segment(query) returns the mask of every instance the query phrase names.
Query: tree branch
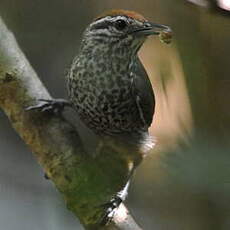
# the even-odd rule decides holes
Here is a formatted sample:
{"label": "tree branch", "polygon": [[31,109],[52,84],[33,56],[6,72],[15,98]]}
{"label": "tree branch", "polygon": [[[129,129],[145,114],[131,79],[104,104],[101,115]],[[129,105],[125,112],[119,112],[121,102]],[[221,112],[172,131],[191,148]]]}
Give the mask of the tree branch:
{"label": "tree branch", "polygon": [[[36,104],[36,101],[41,98],[50,99],[50,95],[44,87],[22,52],[19,48],[12,33],[6,27],[0,17],[0,106],[5,112],[14,128],[32,151],[48,176],[54,183],[63,196],[69,209],[79,218],[85,229],[102,229],[99,225],[101,219],[104,214],[103,204],[109,201],[125,184],[130,172],[130,165],[134,164],[136,160],[142,158],[138,152],[131,152],[126,146],[118,145],[112,140],[104,141],[99,153],[95,153],[89,156],[85,151],[76,129],[67,121],[62,117],[52,114],[33,111],[24,111],[25,107]],[[105,227],[103,229],[136,230],[141,230],[130,215],[125,207],[121,205],[118,211],[115,215],[112,223]]]}

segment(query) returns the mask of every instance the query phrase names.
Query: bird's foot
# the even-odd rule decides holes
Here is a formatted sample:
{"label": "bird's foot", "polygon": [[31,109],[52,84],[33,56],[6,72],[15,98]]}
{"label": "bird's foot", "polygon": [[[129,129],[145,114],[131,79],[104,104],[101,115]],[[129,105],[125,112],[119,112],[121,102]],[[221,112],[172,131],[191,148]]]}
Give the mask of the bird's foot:
{"label": "bird's foot", "polygon": [[[102,218],[100,223],[103,227],[104,226],[111,222],[114,216],[114,215],[118,209],[120,205],[126,198],[128,194],[128,190],[130,182],[130,180],[128,180],[128,181],[122,190],[115,195],[110,201],[102,205],[101,206],[105,208],[105,213]],[[133,169],[130,175],[130,177],[131,177],[133,173]]]}
{"label": "bird's foot", "polygon": [[118,196],[116,196],[108,202],[102,205],[102,207],[106,208],[105,209],[105,213],[102,218],[100,223],[103,227],[104,226],[111,222],[114,216],[114,215],[122,202],[123,202],[122,198]]}
{"label": "bird's foot", "polygon": [[62,113],[65,107],[70,106],[71,106],[71,103],[68,101],[64,99],[38,99],[39,103],[36,105],[27,107],[25,110],[29,111],[30,110],[37,110],[43,112],[50,112],[58,114]]}

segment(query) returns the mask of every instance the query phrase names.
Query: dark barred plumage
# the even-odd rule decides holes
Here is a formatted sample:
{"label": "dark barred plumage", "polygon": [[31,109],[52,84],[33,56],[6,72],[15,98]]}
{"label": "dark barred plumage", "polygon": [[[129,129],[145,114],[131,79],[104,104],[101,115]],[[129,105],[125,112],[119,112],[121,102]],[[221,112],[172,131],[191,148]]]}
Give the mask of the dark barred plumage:
{"label": "dark barred plumage", "polygon": [[143,142],[142,137],[145,138],[148,131],[148,127],[151,125],[155,104],[154,96],[151,84],[143,66],[139,60],[137,53],[149,34],[159,34],[144,17],[136,13],[128,11],[119,10],[117,11],[112,11],[99,17],[89,25],[83,35],[83,39],[78,56],[73,61],[68,77],[68,86],[69,98],[79,115],[86,125],[96,133],[102,135],[125,135],[131,138],[136,135],[140,138],[140,142]]}

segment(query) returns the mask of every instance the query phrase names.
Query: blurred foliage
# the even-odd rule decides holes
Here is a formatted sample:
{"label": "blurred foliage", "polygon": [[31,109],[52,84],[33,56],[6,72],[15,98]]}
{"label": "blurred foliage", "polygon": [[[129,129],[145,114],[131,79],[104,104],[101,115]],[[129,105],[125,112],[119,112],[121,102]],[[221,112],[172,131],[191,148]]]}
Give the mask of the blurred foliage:
{"label": "blurred foliage", "polygon": [[[144,229],[173,230],[225,230],[230,229],[230,161],[229,148],[230,126],[230,107],[229,103],[230,93],[230,73],[229,56],[230,18],[206,8],[199,7],[183,0],[126,1],[116,0],[69,1],[59,0],[42,1],[12,0],[0,0],[0,14],[15,34],[23,50],[39,75],[55,97],[61,97],[65,95],[64,82],[64,73],[77,51],[80,41],[81,34],[87,24],[100,12],[109,8],[121,8],[135,10],[144,14],[149,20],[166,24],[171,26],[174,32],[173,44],[169,46],[160,43],[157,38],[150,38],[141,50],[140,55],[150,76],[157,100],[157,109],[151,129],[151,133],[157,138],[157,146],[139,168],[130,191],[128,202],[136,218],[142,225]],[[36,183],[39,188],[42,174],[36,166],[31,167],[28,158],[29,153],[25,154],[25,149],[11,129],[5,118],[1,115],[0,143],[2,148],[0,162],[6,166],[1,171],[1,184],[10,185],[5,178],[13,178],[10,184],[15,191],[21,186],[21,177],[27,178],[26,184]],[[59,219],[63,218],[65,229],[76,229],[71,226],[77,224],[70,217],[66,223],[63,206],[51,208],[52,212],[48,212],[41,222],[45,222],[49,219],[50,226],[44,225],[43,229],[62,229]],[[19,207],[20,193],[15,192],[14,197],[15,201],[10,209],[2,206],[1,213],[11,212],[15,208]],[[45,195],[47,188],[47,184],[42,188],[43,196],[50,208],[56,205],[50,203],[50,197]],[[15,219],[18,225],[17,229],[26,229],[24,220]],[[40,202],[42,196],[36,193],[31,199],[36,202]],[[26,208],[27,212],[36,210],[38,206],[34,204]],[[11,224],[1,221],[5,230],[12,229]],[[33,195],[36,190],[26,186],[26,192]],[[17,173],[7,172],[7,166],[16,168]],[[5,199],[6,193],[0,189],[0,199]],[[82,130],[86,130],[80,123],[76,121]],[[33,172],[29,178],[27,170]],[[6,134],[8,138],[7,145],[5,138]],[[48,187],[48,191],[52,191],[52,187]],[[57,196],[54,191],[51,196]],[[59,218],[53,217],[59,213]]]}

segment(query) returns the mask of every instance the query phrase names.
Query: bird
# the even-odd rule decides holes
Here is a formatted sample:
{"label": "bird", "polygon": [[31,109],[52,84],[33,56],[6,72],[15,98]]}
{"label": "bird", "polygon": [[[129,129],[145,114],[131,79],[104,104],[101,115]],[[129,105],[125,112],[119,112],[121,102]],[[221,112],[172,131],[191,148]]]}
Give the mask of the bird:
{"label": "bird", "polygon": [[[144,145],[148,146],[149,137],[148,130],[152,123],[155,107],[155,98],[152,86],[146,71],[138,56],[138,52],[146,40],[151,35],[159,35],[161,40],[166,43],[169,43],[171,39],[171,28],[165,25],[150,22],[143,16],[136,12],[119,9],[105,12],[94,19],[86,28],[83,34],[81,43],[78,54],[73,60],[67,75],[67,79],[68,101],[61,99],[51,100],[41,99],[43,104],[29,107],[28,110],[41,108],[43,110],[49,110],[54,108],[63,109],[63,107],[69,105],[73,107],[82,121],[96,134],[102,137],[107,136],[122,140],[138,148]],[[117,207],[122,199],[114,200],[113,206]]]}
{"label": "bird", "polygon": [[137,12],[119,9],[107,11],[95,18],[84,31],[78,55],[74,59],[68,72],[67,77],[67,88],[69,101],[62,99],[39,99],[45,103],[28,107],[27,110],[37,109],[39,108],[44,111],[53,110],[61,111],[65,106],[72,106],[76,111],[83,122],[95,133],[100,136],[125,137],[126,141],[132,143],[138,147],[148,139],[148,129],[152,123],[155,107],[155,97],[151,83],[145,69],[138,56],[138,51],[146,40],[149,35],[159,35],[161,40],[166,43],[170,43],[172,31],[169,26],[150,22]]}
{"label": "bird", "polygon": [[76,110],[82,121],[92,130],[97,134],[101,136],[126,137],[126,141],[138,146],[142,145],[148,138],[148,129],[151,125],[155,108],[155,96],[148,76],[137,54],[146,39],[150,35],[159,34],[163,31],[170,31],[169,27],[162,25],[148,22],[141,14],[132,11],[122,10],[110,10],[97,17],[89,25],[84,32],[78,55],[73,60],[67,79],[67,87],[70,102]]}

